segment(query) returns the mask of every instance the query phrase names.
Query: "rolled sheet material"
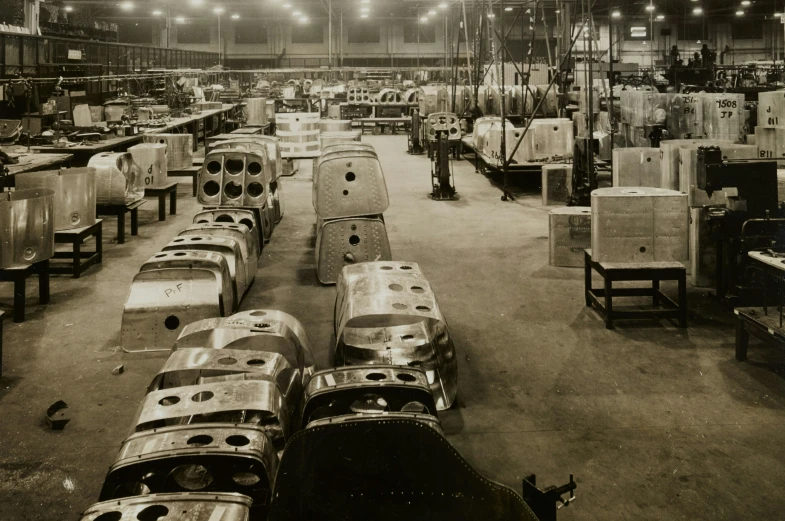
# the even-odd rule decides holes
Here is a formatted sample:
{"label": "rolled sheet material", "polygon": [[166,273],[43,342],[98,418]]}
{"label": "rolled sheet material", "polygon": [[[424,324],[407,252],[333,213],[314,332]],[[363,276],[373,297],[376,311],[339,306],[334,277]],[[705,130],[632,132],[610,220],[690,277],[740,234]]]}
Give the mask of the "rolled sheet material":
{"label": "rolled sheet material", "polygon": [[688,239],[689,219],[687,194],[658,188],[641,187],[637,188],[614,187],[594,190],[591,195],[592,221],[592,260],[599,262],[623,263],[679,262],[686,263],[689,257]]}
{"label": "rolled sheet material", "polygon": [[81,228],[93,225],[96,220],[96,190],[95,169],[87,167],[48,171],[32,172],[17,176],[16,181],[16,188],[20,190],[31,189],[49,189],[55,193],[54,207],[55,231]]}

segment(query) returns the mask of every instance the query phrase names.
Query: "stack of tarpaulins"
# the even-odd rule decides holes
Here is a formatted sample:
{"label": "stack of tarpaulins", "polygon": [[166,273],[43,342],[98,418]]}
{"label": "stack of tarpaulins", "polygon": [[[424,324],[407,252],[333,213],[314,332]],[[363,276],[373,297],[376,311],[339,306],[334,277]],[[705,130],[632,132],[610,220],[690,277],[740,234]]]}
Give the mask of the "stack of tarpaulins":
{"label": "stack of tarpaulins", "polygon": [[380,162],[372,145],[357,143],[332,145],[325,147],[314,168],[313,191],[312,197],[317,216],[317,232],[316,253],[317,275],[322,284],[331,284],[336,282],[342,268],[347,265],[363,262],[392,259],[383,214],[389,205],[387,189]]}

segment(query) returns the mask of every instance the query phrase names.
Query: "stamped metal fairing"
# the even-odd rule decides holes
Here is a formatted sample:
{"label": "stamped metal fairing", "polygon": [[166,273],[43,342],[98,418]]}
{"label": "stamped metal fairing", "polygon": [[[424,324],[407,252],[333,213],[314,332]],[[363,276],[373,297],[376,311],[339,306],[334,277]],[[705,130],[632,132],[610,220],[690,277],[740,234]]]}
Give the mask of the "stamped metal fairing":
{"label": "stamped metal fairing", "polygon": [[200,236],[206,235],[220,237],[228,237],[234,239],[239,244],[242,256],[245,261],[246,277],[247,284],[250,285],[255,278],[258,267],[258,262],[261,251],[261,247],[258,241],[258,235],[242,224],[222,223],[203,223],[189,226],[177,235],[181,237]]}
{"label": "stamped metal fairing", "polygon": [[305,390],[299,426],[305,428],[314,421],[348,416],[365,415],[377,417],[391,413],[429,415],[438,421],[436,414],[437,408],[425,373],[421,369],[391,366],[353,366],[321,371],[313,375]]}
{"label": "stamped metal fairing", "polygon": [[135,433],[176,425],[223,423],[251,424],[261,426],[277,446],[281,439],[286,440],[291,433],[291,412],[287,409],[283,396],[274,382],[266,380],[228,380],[183,387],[163,389],[148,393],[140,404],[133,424]]}
{"label": "stamped metal fairing", "polygon": [[0,193],[0,269],[16,268],[25,266],[51,258],[54,253],[54,205],[55,193],[49,189],[38,188]]}
{"label": "stamped metal fairing", "polygon": [[392,256],[383,218],[379,216],[370,216],[325,220],[317,218],[317,235],[316,250],[317,276],[320,281],[325,284],[335,284],[344,266],[360,263],[384,260],[390,260]]}
{"label": "stamped metal fairing", "polygon": [[107,474],[99,499],[105,501],[149,494],[210,492],[213,498],[221,493],[239,493],[251,498],[253,507],[269,505],[270,493],[278,463],[276,451],[265,430],[255,425],[224,423],[167,427],[133,434],[124,441],[117,459]]}
{"label": "stamped metal fairing", "polygon": [[249,510],[252,504],[252,499],[242,494],[232,493],[212,493],[188,492],[186,493],[172,493],[152,494],[102,502],[91,506],[81,514],[80,521],[138,521],[144,519],[153,519],[157,516],[166,516],[170,513],[179,521],[249,521]]}
{"label": "stamped metal fairing", "polygon": [[54,208],[55,230],[64,230],[92,226],[96,219],[96,187],[95,168],[70,168],[58,170],[31,172],[16,177],[16,186],[17,190],[42,188],[52,190],[55,195]]}
{"label": "stamped metal fairing", "polygon": [[261,219],[261,212],[257,212],[256,209],[226,208],[213,208],[211,209],[204,209],[196,214],[193,220],[193,224],[199,224],[213,222],[243,224],[250,229],[255,231],[259,237],[260,245],[263,245],[265,241],[269,239],[265,234]]}
{"label": "stamped metal fairing", "polygon": [[121,347],[126,352],[153,351],[168,351],[176,340],[183,326],[189,323],[211,317],[220,316],[223,301],[218,290],[221,284],[214,270],[201,268],[178,268],[140,272],[134,278],[124,307],[121,331]]}
{"label": "stamped metal fairing", "polygon": [[379,158],[354,155],[350,157],[341,157],[320,161],[319,172],[316,182],[316,210],[319,217],[328,219],[367,215],[382,214],[389,206],[388,193]]}
{"label": "stamped metal fairing", "polygon": [[235,149],[223,149],[209,152],[199,173],[198,186],[198,202],[205,205],[216,205],[232,207],[257,206],[262,206],[267,199],[267,192],[269,188],[269,175],[264,174],[269,164],[266,149],[262,149],[252,152],[246,152]]}
{"label": "stamped metal fairing", "polygon": [[336,366],[349,365],[379,364],[417,367],[425,371],[439,411],[451,407],[457,392],[457,363],[454,346],[448,328],[429,283],[422,274],[417,263],[397,262],[373,262],[344,268],[338,281],[334,323],[337,342],[335,357]]}
{"label": "stamped metal fairing", "polygon": [[457,115],[453,113],[443,112],[437,112],[429,115],[426,121],[426,131],[429,141],[435,141],[437,138],[437,131],[443,131],[447,132],[449,140],[457,140],[461,138],[461,134],[460,121]]}
{"label": "stamped metal fairing", "polygon": [[[292,367],[283,355],[276,353],[227,349],[193,348],[173,351],[164,366],[148,387],[148,393],[166,389],[222,382],[262,380],[273,382],[277,387],[289,412],[295,415],[298,410],[303,390],[302,374],[299,368]],[[296,425],[300,418],[296,416],[287,419],[288,423]]]}
{"label": "stamped metal fairing", "polygon": [[235,314],[226,318],[212,318],[189,324],[185,327],[174,345],[174,349],[195,348],[245,350],[255,353],[265,352],[270,353],[278,353],[285,357],[290,366],[299,370],[304,384],[317,369],[310,341],[301,323],[291,315],[277,310],[252,310]]}
{"label": "stamped metal fairing", "polygon": [[225,257],[219,253],[193,250],[180,251],[160,252],[154,255],[142,265],[139,272],[144,272],[168,269],[189,269],[194,268],[208,270],[214,273],[216,278],[216,285],[215,290],[219,296],[220,306],[220,316],[229,316],[237,309],[238,301],[228,264]]}
{"label": "stamped metal fairing", "polygon": [[177,237],[164,247],[162,251],[174,251],[187,250],[210,251],[222,254],[226,258],[235,287],[238,302],[242,299],[249,285],[246,274],[248,259],[244,258],[239,242],[231,238],[207,235],[193,235],[195,236]]}
{"label": "stamped metal fairing", "polygon": [[223,148],[241,148],[247,145],[255,146],[260,145],[266,147],[269,164],[273,166],[270,170],[270,178],[273,182],[283,174],[283,160],[281,156],[281,151],[278,139],[272,136],[265,136],[255,135],[253,136],[246,136],[224,140],[214,143],[212,150]]}

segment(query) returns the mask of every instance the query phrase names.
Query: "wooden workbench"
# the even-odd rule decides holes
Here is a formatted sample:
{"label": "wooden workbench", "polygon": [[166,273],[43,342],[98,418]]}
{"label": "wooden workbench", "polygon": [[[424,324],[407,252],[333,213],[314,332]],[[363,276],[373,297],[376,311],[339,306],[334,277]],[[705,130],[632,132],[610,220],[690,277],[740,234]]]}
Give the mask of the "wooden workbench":
{"label": "wooden workbench", "polygon": [[15,176],[23,173],[53,169],[56,169],[62,166],[68,166],[73,158],[73,154],[49,154],[27,153],[27,147],[17,146],[10,146],[8,147],[0,147],[2,151],[13,157],[17,158],[19,162],[16,164],[5,165],[10,174],[0,180],[0,189],[11,187],[15,186]]}
{"label": "wooden workbench", "polygon": [[167,133],[172,131],[185,130],[194,136],[194,150],[208,138],[212,135],[222,133],[222,124],[228,113],[237,107],[232,104],[224,104],[222,109],[209,110],[187,117],[171,119],[165,126],[149,128],[146,132],[134,136],[116,137],[91,143],[64,147],[47,145],[32,147],[34,151],[41,153],[73,154],[73,166],[86,166],[90,158],[97,153],[112,151],[125,151],[129,146],[141,142],[145,134]]}

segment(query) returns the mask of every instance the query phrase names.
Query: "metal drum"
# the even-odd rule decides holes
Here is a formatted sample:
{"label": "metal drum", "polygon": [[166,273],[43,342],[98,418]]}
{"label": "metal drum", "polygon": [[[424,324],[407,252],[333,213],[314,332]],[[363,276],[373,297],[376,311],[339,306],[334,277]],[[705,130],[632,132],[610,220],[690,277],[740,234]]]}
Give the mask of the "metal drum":
{"label": "metal drum", "polygon": [[246,98],[246,110],[247,118],[246,123],[250,126],[265,126],[269,123],[267,109],[267,98]]}
{"label": "metal drum", "polygon": [[319,125],[320,117],[319,113],[280,113],[276,115],[276,131],[294,132],[319,130]]}
{"label": "metal drum", "polygon": [[317,369],[310,341],[301,323],[294,317],[281,311],[264,309],[241,312],[226,318],[212,318],[189,324],[183,330],[174,346],[175,350],[193,348],[244,350],[260,354],[277,353],[285,357],[290,366],[298,370],[304,385]]}
{"label": "metal drum", "polygon": [[140,268],[140,272],[144,272],[168,269],[186,269],[195,268],[208,270],[215,275],[215,285],[214,292],[218,296],[221,316],[227,316],[236,311],[239,301],[239,297],[235,292],[233,281],[229,269],[229,265],[225,257],[219,253],[194,250],[187,251],[159,252],[148,259]]}
{"label": "metal drum", "polygon": [[55,194],[54,209],[54,220],[55,230],[64,230],[81,228],[93,225],[96,220],[96,193],[95,172],[94,168],[72,168],[74,169],[32,172],[16,176],[16,188],[22,190],[27,189],[44,188],[52,190]]}
{"label": "metal drum", "polygon": [[143,137],[143,143],[157,143],[166,145],[167,170],[179,170],[191,168],[193,165],[193,136],[190,134],[145,134]]}
{"label": "metal drum", "polygon": [[295,131],[289,131],[277,130],[276,135],[279,139],[282,156],[286,158],[303,158],[316,157],[319,155],[321,147],[319,130]]}
{"label": "metal drum", "polygon": [[[278,464],[278,456],[264,429],[252,424],[234,424],[228,423],[177,426],[133,434],[124,441],[117,459],[108,471],[98,500],[104,501],[128,499],[138,501],[156,496],[146,494],[182,493],[198,501],[203,495],[199,492],[208,492],[212,500],[221,500],[227,492],[250,497],[252,508],[264,507],[270,503],[270,492]],[[206,521],[229,521],[228,512],[221,511],[221,517],[212,516]],[[177,511],[178,516],[170,519],[202,519],[179,517],[181,511]],[[128,520],[146,519],[134,517]],[[119,505],[123,502],[113,501]]]}
{"label": "metal drum", "polygon": [[325,219],[380,214],[389,207],[388,193],[380,161],[375,157],[362,156],[352,153],[354,155],[329,158],[319,163],[318,167],[319,173],[314,185],[316,194],[315,209],[320,218]]}
{"label": "metal drum", "polygon": [[139,272],[134,278],[124,307],[121,331],[121,347],[126,352],[153,351],[168,351],[174,343],[183,326],[194,321],[221,315],[226,300],[219,291],[222,283],[213,269],[190,267]]}
{"label": "metal drum", "polygon": [[265,182],[265,166],[269,164],[266,150],[260,150],[253,152],[244,152],[232,150],[218,150],[209,153],[206,157],[202,168],[199,173],[198,202],[204,205],[239,207],[256,206],[263,206],[266,200],[269,187]]}
{"label": "metal drum", "polygon": [[54,239],[55,221],[54,206],[55,192],[45,188],[12,191],[0,193],[0,269],[19,268],[51,258],[54,253]]}
{"label": "metal drum", "polygon": [[247,266],[249,259],[243,255],[243,251],[238,241],[229,237],[214,236],[206,234],[183,237],[177,237],[164,247],[162,251],[196,250],[201,251],[210,251],[219,253],[225,257],[229,266],[229,271],[234,283],[235,291],[239,303],[249,286],[247,278]]}
{"label": "metal drum", "polygon": [[426,375],[421,369],[395,366],[374,365],[369,366],[344,367],[317,372],[313,375],[304,392],[302,412],[299,422],[299,428],[304,429],[314,422],[329,420],[331,422],[343,419],[358,419],[364,417],[386,417],[392,414],[398,414],[413,419],[424,418],[430,424],[435,422],[438,428],[439,423],[436,405]]}
{"label": "metal drum", "polygon": [[429,283],[415,263],[399,262],[370,262],[344,267],[338,281],[334,326],[337,342],[335,366],[379,364],[414,366],[424,370],[438,409],[443,410],[451,406],[457,393],[457,363],[455,351],[448,328]]}
{"label": "metal drum", "polygon": [[318,124],[320,132],[347,132],[352,130],[352,120],[343,120],[321,119]]}
{"label": "metal drum", "polygon": [[140,496],[134,496],[118,500],[112,500],[94,504],[81,514],[80,521],[116,521],[150,519],[170,513],[178,513],[181,519],[191,521],[214,521],[218,518],[222,521],[248,521],[252,499],[243,494],[233,493],[176,492],[176,493],[151,494]]}
{"label": "metal drum", "polygon": [[140,168],[135,163],[130,153],[102,153],[92,156],[88,163],[88,167],[94,168],[96,173],[96,204],[101,205],[120,205],[139,200],[144,197],[144,182]]}
{"label": "metal drum", "polygon": [[391,260],[392,256],[383,216],[351,217],[327,220],[317,218],[317,234],[316,251],[317,277],[324,284],[332,284],[337,282],[341,271],[344,267],[352,264],[385,260]]}

